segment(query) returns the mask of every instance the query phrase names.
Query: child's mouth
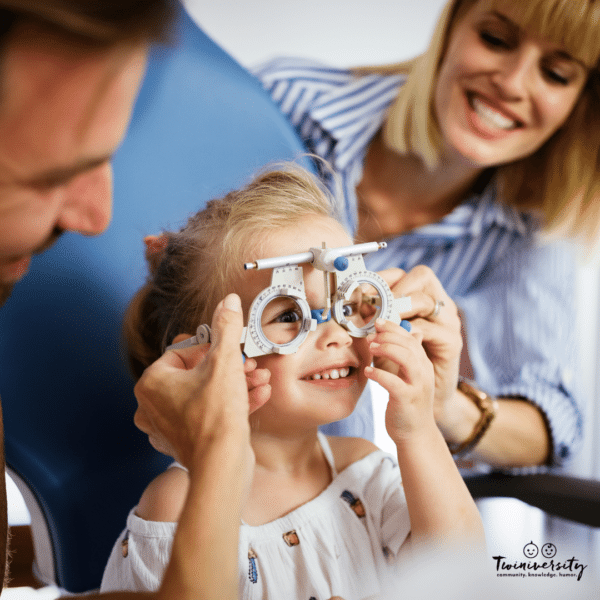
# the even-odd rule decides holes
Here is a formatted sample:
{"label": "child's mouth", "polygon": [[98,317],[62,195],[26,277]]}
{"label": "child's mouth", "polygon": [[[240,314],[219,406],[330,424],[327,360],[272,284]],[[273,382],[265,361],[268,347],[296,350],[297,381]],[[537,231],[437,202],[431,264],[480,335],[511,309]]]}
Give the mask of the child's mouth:
{"label": "child's mouth", "polygon": [[302,379],[308,381],[313,380],[333,380],[342,379],[347,377],[353,374],[357,370],[353,367],[343,367],[337,368],[327,369],[317,373],[307,376]]}

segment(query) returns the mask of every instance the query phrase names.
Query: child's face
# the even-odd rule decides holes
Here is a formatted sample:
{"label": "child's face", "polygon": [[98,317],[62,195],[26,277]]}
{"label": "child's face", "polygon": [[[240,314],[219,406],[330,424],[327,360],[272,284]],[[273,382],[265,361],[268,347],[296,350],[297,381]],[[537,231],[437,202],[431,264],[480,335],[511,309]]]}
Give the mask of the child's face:
{"label": "child's face", "polygon": [[[296,353],[288,355],[272,354],[256,358],[259,367],[270,369],[272,393],[269,402],[256,412],[251,419],[263,429],[267,427],[305,426],[310,427],[335,421],[348,416],[354,409],[367,380],[363,368],[371,363],[371,357],[366,339],[353,337],[333,319],[325,323],[318,325],[316,331],[310,333]],[[245,257],[246,261],[305,252],[312,247],[321,247],[323,241],[331,248],[351,245],[352,241],[341,226],[334,219],[323,217],[312,217],[305,221],[271,234],[261,244],[261,251]],[[240,294],[246,315],[255,296],[270,285],[272,270],[245,272]],[[325,288],[323,272],[305,264],[303,268],[306,297],[311,309],[324,308]]]}

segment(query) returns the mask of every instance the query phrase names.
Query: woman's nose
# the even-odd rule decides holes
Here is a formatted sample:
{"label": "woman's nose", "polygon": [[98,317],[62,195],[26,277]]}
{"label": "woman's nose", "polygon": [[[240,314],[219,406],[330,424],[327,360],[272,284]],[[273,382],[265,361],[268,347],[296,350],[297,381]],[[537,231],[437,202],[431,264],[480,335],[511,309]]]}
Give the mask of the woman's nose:
{"label": "woman's nose", "polygon": [[112,214],[112,167],[108,162],[88,172],[79,175],[63,187],[62,207],[57,225],[64,230],[72,231],[87,235],[96,235],[103,232],[110,222]]}
{"label": "woman's nose", "polygon": [[492,80],[499,90],[504,100],[519,100],[524,98],[535,82],[535,78],[540,59],[540,52],[532,45],[530,46],[524,46],[511,53],[507,53],[502,56],[499,66],[492,79]]}

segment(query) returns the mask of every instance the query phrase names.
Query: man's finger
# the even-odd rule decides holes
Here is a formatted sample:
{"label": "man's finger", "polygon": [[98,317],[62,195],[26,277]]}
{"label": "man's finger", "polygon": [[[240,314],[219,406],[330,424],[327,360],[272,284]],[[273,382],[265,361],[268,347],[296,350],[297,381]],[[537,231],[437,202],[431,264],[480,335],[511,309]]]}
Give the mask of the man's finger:
{"label": "man's finger", "polygon": [[210,344],[201,344],[188,347],[189,348],[175,349],[167,352],[158,360],[161,360],[163,364],[180,369],[183,368],[187,370],[193,369],[197,365],[205,358],[210,348]]}
{"label": "man's finger", "polygon": [[265,404],[270,399],[271,393],[271,387],[268,383],[255,388],[249,391],[249,413],[251,414],[257,410]]}
{"label": "man's finger", "polygon": [[241,301],[237,294],[229,294],[224,300],[219,303],[213,316],[211,335],[211,347],[215,348],[224,342],[227,346],[236,344],[239,348],[243,327],[243,319]]}

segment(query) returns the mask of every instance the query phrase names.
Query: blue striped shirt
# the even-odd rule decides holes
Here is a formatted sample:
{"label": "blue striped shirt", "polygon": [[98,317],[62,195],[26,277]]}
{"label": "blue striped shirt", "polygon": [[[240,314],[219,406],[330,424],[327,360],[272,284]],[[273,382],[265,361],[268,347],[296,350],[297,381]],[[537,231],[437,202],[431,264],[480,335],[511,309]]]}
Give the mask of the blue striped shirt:
{"label": "blue striped shirt", "polygon": [[[498,201],[494,180],[480,193],[474,194],[439,221],[387,240],[388,248],[364,257],[372,271],[397,266],[407,271],[419,264],[429,265],[464,314],[469,355],[478,385],[495,396],[527,398],[541,409],[547,420],[553,443],[553,464],[562,464],[573,455],[580,443],[583,431],[582,414],[575,387],[576,345],[573,316],[575,273],[574,250],[566,243],[543,244],[539,241],[537,220]],[[340,177],[343,193],[338,192],[341,216],[350,231],[355,233],[358,222],[356,188],[362,176],[363,161],[370,141],[383,124],[388,107],[397,95],[403,76],[370,75],[357,77],[347,70],[327,67],[310,60],[296,59],[276,59],[257,69],[256,73],[271,96],[296,129],[310,151],[327,160]],[[363,402],[353,417],[364,423],[371,419],[368,402]]]}

